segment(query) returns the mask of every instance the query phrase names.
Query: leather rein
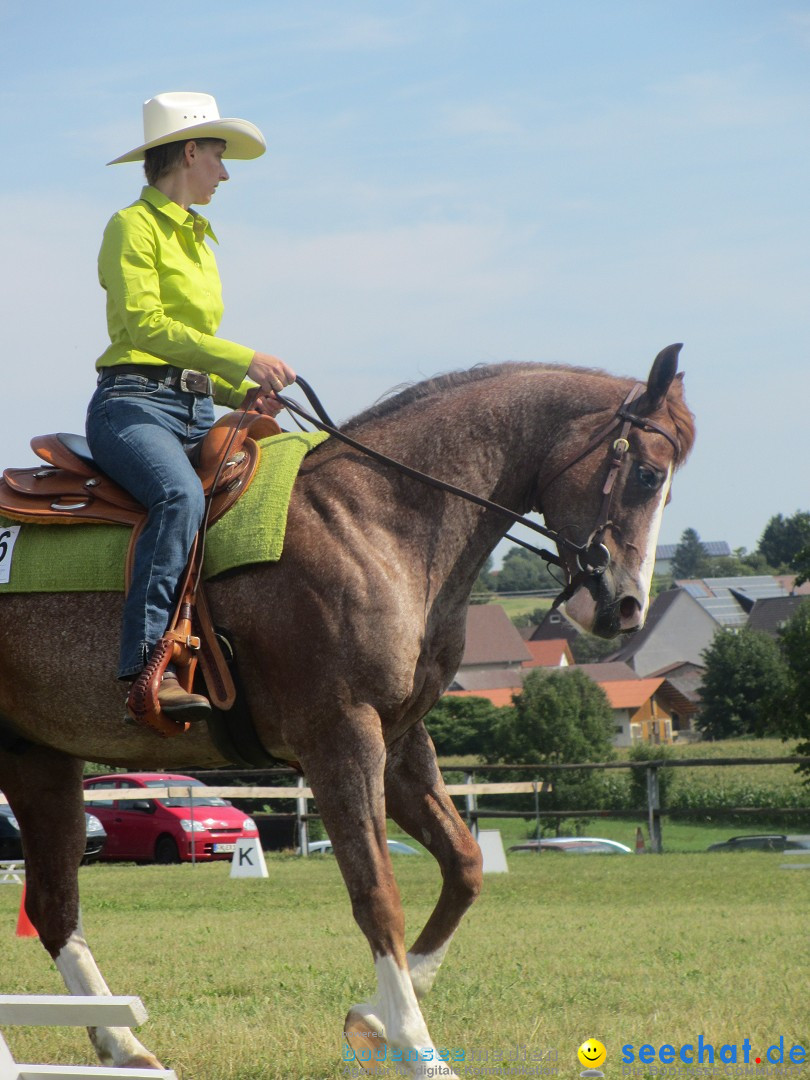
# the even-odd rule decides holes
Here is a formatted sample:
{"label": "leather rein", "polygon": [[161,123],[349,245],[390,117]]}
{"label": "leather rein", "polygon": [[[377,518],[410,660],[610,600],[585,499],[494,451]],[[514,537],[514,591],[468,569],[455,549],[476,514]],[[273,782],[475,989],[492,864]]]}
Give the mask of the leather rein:
{"label": "leather rein", "polygon": [[[579,568],[551,605],[556,608],[571,596],[587,578],[601,576],[610,565],[611,555],[602,539],[611,523],[610,514],[616,478],[629,448],[628,434],[633,427],[664,436],[673,447],[677,458],[680,452],[676,439],[659,425],[630,411],[629,406],[647,389],[643,383],[636,383],[607,426],[602,428],[583,448],[565,461],[544,484],[543,491],[571,467],[591,454],[618,427],[619,434],[612,444],[608,472],[602,491],[602,499],[596,523],[586,543],[581,545],[513,510],[409,466],[359,442],[336,427],[310,385],[299,375],[295,380],[317,415],[313,416],[293,401],[280,393],[275,394],[276,399],[292,414],[375,460],[415,480],[497,513],[553,541],[558,548],[565,548],[575,555]],[[540,556],[547,562],[558,566],[569,576],[565,565],[559,556],[545,549],[538,548],[510,534],[505,537]]]}

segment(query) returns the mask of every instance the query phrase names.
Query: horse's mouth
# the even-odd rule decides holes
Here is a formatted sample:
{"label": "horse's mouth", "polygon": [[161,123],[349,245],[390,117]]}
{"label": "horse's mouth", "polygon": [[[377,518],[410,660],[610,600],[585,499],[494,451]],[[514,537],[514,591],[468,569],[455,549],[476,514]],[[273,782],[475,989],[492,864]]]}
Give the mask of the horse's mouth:
{"label": "horse's mouth", "polygon": [[611,639],[636,633],[644,625],[644,607],[637,597],[628,592],[617,599],[610,599],[605,576],[592,576],[564,603],[563,607],[566,615],[582,629],[600,638]]}

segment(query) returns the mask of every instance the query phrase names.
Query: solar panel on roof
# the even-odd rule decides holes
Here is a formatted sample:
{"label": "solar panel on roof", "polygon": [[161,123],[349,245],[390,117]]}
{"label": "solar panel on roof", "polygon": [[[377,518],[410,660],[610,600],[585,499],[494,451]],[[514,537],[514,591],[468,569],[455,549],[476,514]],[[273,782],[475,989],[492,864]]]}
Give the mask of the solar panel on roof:
{"label": "solar panel on roof", "polygon": [[699,597],[698,601],[705,610],[719,623],[724,626],[731,627],[745,625],[747,618],[746,614],[731,596],[716,596],[714,597]]}
{"label": "solar panel on roof", "polygon": [[[701,545],[705,554],[712,557],[721,557],[732,555],[728,542],[724,541],[712,541],[708,542],[702,541]],[[658,544],[656,550],[656,558],[660,560],[673,559],[678,546],[678,544]]]}
{"label": "solar panel on roof", "polygon": [[703,580],[714,593],[719,589],[728,589],[733,588],[750,595],[760,595],[777,596],[786,594],[783,586],[768,574],[748,577],[708,577]]}
{"label": "solar panel on roof", "polygon": [[731,551],[729,545],[726,541],[714,541],[710,542],[702,542],[702,546],[705,553],[710,556],[718,557],[731,556]]}

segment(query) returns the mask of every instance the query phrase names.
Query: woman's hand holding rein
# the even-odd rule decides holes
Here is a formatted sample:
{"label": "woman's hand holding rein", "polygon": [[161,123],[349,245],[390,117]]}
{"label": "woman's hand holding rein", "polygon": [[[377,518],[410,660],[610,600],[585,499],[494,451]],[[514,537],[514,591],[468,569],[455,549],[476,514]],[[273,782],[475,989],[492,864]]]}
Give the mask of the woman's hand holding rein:
{"label": "woman's hand holding rein", "polygon": [[280,359],[271,355],[255,352],[247,373],[247,377],[256,382],[264,394],[282,390],[285,386],[290,385],[295,381],[296,375],[293,369]]}
{"label": "woman's hand holding rein", "polygon": [[283,408],[274,396],[274,391],[281,391],[284,387],[293,383],[296,377],[294,370],[281,360],[270,355],[255,352],[246,376],[258,384],[258,389],[249,392],[242,406],[274,417]]}

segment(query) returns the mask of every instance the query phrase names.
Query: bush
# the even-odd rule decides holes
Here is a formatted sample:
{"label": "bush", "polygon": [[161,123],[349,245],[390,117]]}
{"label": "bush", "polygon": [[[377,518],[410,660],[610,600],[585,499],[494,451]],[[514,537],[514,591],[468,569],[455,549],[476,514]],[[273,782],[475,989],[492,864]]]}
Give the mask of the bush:
{"label": "bush", "polygon": [[[648,806],[647,769],[635,768],[629,770],[628,789],[629,804],[628,809],[633,809]],[[671,748],[665,745],[655,745],[644,743],[636,743],[629,752],[629,760],[641,762],[654,761],[664,761],[675,756]],[[659,803],[662,810],[668,806],[674,779],[674,769],[658,768]]]}
{"label": "bush", "polygon": [[702,707],[696,721],[698,728],[709,738],[718,739],[748,735],[762,736],[779,731],[781,710],[788,684],[788,669],[777,643],[767,633],[746,629],[736,632],[724,628],[716,634],[710,646],[704,651],[705,671],[701,688]]}
{"label": "bush", "polygon": [[511,706],[497,707],[487,699],[474,696],[444,696],[425,717],[424,722],[434,744],[438,756],[485,755],[492,742],[492,735],[502,714],[513,710]]}

